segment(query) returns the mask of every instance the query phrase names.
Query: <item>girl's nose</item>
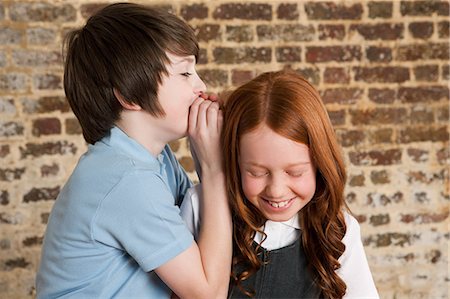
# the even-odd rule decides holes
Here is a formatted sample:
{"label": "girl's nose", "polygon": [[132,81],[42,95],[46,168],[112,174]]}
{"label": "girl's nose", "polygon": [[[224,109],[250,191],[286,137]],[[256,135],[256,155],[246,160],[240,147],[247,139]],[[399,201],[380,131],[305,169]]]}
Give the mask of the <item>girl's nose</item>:
{"label": "girl's nose", "polygon": [[283,180],[279,178],[273,177],[268,183],[266,186],[266,195],[274,199],[279,199],[283,198],[286,193],[287,187]]}

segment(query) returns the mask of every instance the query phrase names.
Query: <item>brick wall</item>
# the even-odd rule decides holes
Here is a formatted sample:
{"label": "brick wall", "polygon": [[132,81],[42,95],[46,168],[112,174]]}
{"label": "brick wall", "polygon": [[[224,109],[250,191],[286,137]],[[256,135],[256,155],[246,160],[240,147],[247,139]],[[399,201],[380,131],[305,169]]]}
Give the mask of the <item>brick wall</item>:
{"label": "brick wall", "polygon": [[[376,283],[382,298],[449,298],[449,183],[448,179],[449,141],[449,1],[443,1],[235,1],[187,1],[147,1],[180,15],[195,28],[202,48],[198,69],[212,91],[220,91],[237,85],[264,71],[289,67],[302,73],[318,87],[326,104],[343,148],[349,175],[346,191],[347,201],[361,223],[363,240]],[[61,38],[66,31],[81,24],[99,4],[88,0],[60,1],[6,1],[0,4],[0,298],[32,298],[34,293],[34,279],[47,218],[55,198],[86,146],[81,137],[79,127],[64,98],[62,87],[62,71]],[[187,171],[193,171],[193,164],[186,147],[186,141],[171,144]]]}

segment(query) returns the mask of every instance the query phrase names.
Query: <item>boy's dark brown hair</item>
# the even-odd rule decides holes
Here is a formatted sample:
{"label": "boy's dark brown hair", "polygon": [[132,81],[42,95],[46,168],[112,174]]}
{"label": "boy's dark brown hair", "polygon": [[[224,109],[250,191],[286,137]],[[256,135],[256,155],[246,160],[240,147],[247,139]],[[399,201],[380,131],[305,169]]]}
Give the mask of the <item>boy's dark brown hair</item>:
{"label": "boy's dark brown hair", "polygon": [[166,52],[181,56],[194,55],[197,59],[199,48],[193,30],[183,21],[174,15],[167,12],[136,4],[128,3],[116,3],[105,7],[89,18],[85,26],[69,33],[65,38],[64,45],[66,51],[64,77],[64,87],[67,99],[73,111],[80,123],[85,140],[91,144],[104,137],[119,118],[122,107],[114,95],[113,89],[117,90],[127,102],[139,105],[153,116],[160,117],[166,115],[157,99],[158,86],[162,81],[162,76],[167,74],[166,66],[169,62]]}

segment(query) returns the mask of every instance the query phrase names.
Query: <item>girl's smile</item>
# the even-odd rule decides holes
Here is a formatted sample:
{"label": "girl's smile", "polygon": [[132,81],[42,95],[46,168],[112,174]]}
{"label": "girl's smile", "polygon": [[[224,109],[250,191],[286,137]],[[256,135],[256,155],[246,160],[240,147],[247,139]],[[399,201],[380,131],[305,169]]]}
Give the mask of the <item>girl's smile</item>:
{"label": "girl's smile", "polygon": [[302,209],[312,198],[315,192],[316,182],[315,178],[316,172],[312,164],[309,153],[309,148],[304,144],[291,140],[276,133],[266,125],[261,125],[256,129],[242,135],[240,142],[240,150],[239,165],[241,173],[242,187],[246,198],[268,219],[274,221],[287,221]]}

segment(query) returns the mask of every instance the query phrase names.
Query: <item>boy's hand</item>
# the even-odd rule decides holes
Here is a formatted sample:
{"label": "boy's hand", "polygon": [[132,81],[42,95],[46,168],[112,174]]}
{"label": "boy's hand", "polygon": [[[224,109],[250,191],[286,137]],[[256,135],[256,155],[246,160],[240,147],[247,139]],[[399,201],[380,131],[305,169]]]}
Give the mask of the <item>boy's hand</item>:
{"label": "boy's hand", "polygon": [[[190,108],[189,119],[189,125],[188,132],[191,144],[191,151],[193,148],[193,156],[197,157],[201,168],[203,172],[207,169],[207,171],[222,171],[222,160],[220,148],[220,137],[222,128],[223,118],[222,112],[219,108],[219,103],[216,101],[205,100],[203,95],[196,99]],[[208,96],[208,98],[212,97],[218,99],[215,95]]]}

